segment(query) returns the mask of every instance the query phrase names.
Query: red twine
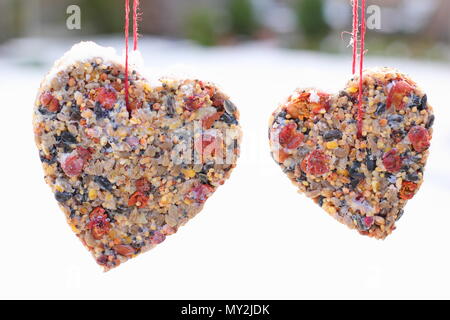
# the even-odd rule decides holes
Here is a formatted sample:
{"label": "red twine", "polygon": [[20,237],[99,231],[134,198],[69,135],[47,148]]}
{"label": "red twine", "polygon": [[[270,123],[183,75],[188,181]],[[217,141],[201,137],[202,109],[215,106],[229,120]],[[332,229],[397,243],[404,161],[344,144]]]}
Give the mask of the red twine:
{"label": "red twine", "polygon": [[360,56],[360,66],[359,89],[359,96],[358,101],[359,99],[358,110],[358,137],[362,138],[362,131],[364,111],[362,106],[363,102],[363,70],[364,66],[365,44],[365,33],[366,29],[365,10],[366,6],[365,5],[366,0],[362,0],[361,21],[361,25]]}
{"label": "red twine", "polygon": [[138,50],[137,49],[138,39],[138,10],[140,2],[139,0],[134,0],[133,7],[133,33],[134,51]]}
{"label": "red twine", "polygon": [[[360,49],[359,56],[359,86],[358,103],[357,126],[357,134],[358,138],[362,138],[362,132],[364,112],[363,107],[363,71],[364,65],[365,43],[366,21],[366,14],[365,10],[366,6],[366,0],[361,0],[361,25],[359,31],[359,17],[358,13],[359,7],[359,0],[353,0],[353,50],[352,73],[355,74],[356,72],[356,64],[357,60],[358,44]],[[358,38],[360,33],[360,39]]]}
{"label": "red twine", "polygon": [[[125,61],[125,75],[124,79],[125,85],[124,83],[125,89],[125,100],[127,109],[131,117],[131,109],[129,105],[129,79],[128,72],[129,68],[128,64],[129,42],[129,17],[130,9],[129,0],[125,0],[125,48],[126,52]],[[138,16],[139,0],[133,0],[133,51],[137,50],[138,36],[138,22],[137,24]]]}
{"label": "red twine", "polygon": [[355,74],[356,72],[357,50],[358,38],[358,18],[359,20],[358,13],[358,0],[353,0],[353,30],[352,34],[353,40],[353,53],[352,70],[352,74]]}

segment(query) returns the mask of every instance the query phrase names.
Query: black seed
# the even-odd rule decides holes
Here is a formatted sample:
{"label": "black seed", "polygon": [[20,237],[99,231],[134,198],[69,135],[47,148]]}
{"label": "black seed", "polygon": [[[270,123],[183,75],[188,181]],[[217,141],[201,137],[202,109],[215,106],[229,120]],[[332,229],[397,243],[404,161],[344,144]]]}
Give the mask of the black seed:
{"label": "black seed", "polygon": [[426,93],[422,98],[420,102],[420,104],[418,108],[420,110],[425,110],[427,109],[427,105],[428,99]]}
{"label": "black seed", "polygon": [[378,104],[377,109],[375,113],[375,114],[379,116],[383,114],[386,110],[386,104],[381,102],[379,103]]}
{"label": "black seed", "polygon": [[208,163],[204,164],[201,171],[200,172],[204,174],[208,174],[209,170],[213,168],[214,167],[214,163]]}
{"label": "black seed", "polygon": [[108,153],[112,152],[112,147],[110,143],[108,142],[102,147],[101,152],[102,153]]}
{"label": "black seed", "polygon": [[351,183],[350,181],[350,185],[353,190],[354,189],[358,186],[361,181],[365,179],[365,175],[363,173],[355,172],[350,176]]}
{"label": "black seed", "polygon": [[301,170],[300,176],[297,178],[296,179],[297,182],[301,182],[306,181],[307,177],[305,173],[302,171]]}
{"label": "black seed", "polygon": [[41,151],[40,153],[40,158],[41,162],[49,164],[52,164],[56,162],[56,149],[52,149],[51,153],[50,154],[50,159],[47,159]]}
{"label": "black seed", "polygon": [[359,172],[359,168],[361,167],[361,162],[357,161],[354,161],[352,164],[352,165],[349,170],[350,174]]}
{"label": "black seed", "polygon": [[323,206],[324,198],[323,196],[319,196],[318,198],[318,202],[319,206],[323,207],[321,206]]}
{"label": "black seed", "polygon": [[73,121],[78,121],[82,118],[79,106],[76,105],[76,101],[72,101],[72,107],[70,109],[70,120]]}
{"label": "black seed", "polygon": [[230,125],[233,124],[238,124],[238,122],[234,116],[231,114],[225,113],[220,117],[219,121],[222,121]]}
{"label": "black seed", "polygon": [[426,124],[426,129],[430,129],[433,125],[435,120],[435,116],[433,115],[431,115],[428,120]]}
{"label": "black seed", "polygon": [[373,156],[369,155],[367,155],[366,160],[366,166],[368,170],[372,172],[373,171],[375,170],[376,166],[376,160]]}
{"label": "black seed", "polygon": [[406,180],[411,181],[413,181],[414,182],[419,180],[419,177],[417,173],[411,173],[406,176]]}
{"label": "black seed", "polygon": [[285,111],[281,111],[277,116],[277,118],[287,119],[286,118],[287,112]]}
{"label": "black seed", "polygon": [[237,110],[236,106],[229,100],[225,100],[224,103],[224,108],[227,113],[231,115],[233,115]]}
{"label": "black seed", "polygon": [[411,162],[412,163],[416,163],[422,160],[422,158],[416,155],[412,156],[413,155],[407,157],[407,161]]}
{"label": "black seed", "polygon": [[99,102],[96,102],[94,109],[94,112],[96,116],[98,119],[107,118],[109,115],[109,111],[104,108],[103,108]]}
{"label": "black seed", "polygon": [[62,148],[64,153],[70,153],[72,151],[72,147],[68,144],[61,142],[55,146],[59,147],[57,148]]}
{"label": "black seed", "polygon": [[404,130],[393,130],[391,134],[391,138],[395,140],[394,141],[398,142],[399,141],[400,141],[405,137],[406,133]]}
{"label": "black seed", "polygon": [[131,245],[133,248],[138,249],[139,249],[145,246],[145,243],[144,242],[134,241],[133,241]]}
{"label": "black seed", "polygon": [[101,176],[95,176],[94,178],[94,182],[95,182],[102,188],[106,190],[111,192],[113,190],[113,186],[111,182],[105,177]]}
{"label": "black seed", "polygon": [[404,211],[405,210],[401,209],[398,214],[396,220],[396,221],[401,220],[399,219],[403,216],[404,212]]}
{"label": "black seed", "polygon": [[55,199],[59,202],[65,202],[69,200],[72,196],[74,194],[67,192],[56,192],[55,195]]}
{"label": "black seed", "polygon": [[351,97],[348,92],[342,90],[342,91],[339,92],[339,97],[344,97],[351,98]]}
{"label": "black seed", "polygon": [[127,212],[129,209],[129,207],[121,206],[123,205],[118,205],[116,209],[116,212],[120,214]]}
{"label": "black seed", "polygon": [[281,112],[277,115],[275,120],[274,122],[279,124],[284,123],[282,122],[286,120],[287,111],[283,111]]}
{"label": "black seed", "polygon": [[285,173],[293,172],[295,170],[295,166],[288,166],[290,167],[285,167],[283,170],[284,174]]}
{"label": "black seed", "polygon": [[411,100],[408,104],[407,107],[411,108],[415,107],[418,107],[419,109],[421,102],[421,98],[418,96],[414,94],[413,94],[411,98]]}
{"label": "black seed", "polygon": [[171,94],[167,99],[167,115],[171,117],[175,114],[175,99]]}
{"label": "black seed", "polygon": [[389,125],[397,125],[402,122],[403,122],[404,118],[402,115],[395,114],[393,115],[389,115],[388,118]]}
{"label": "black seed", "polygon": [[341,131],[339,130],[332,130],[325,132],[323,136],[324,140],[327,141],[337,140],[341,139],[343,135]]}
{"label": "black seed", "polygon": [[207,176],[208,175],[206,175],[202,173],[198,174],[198,176],[200,180],[202,183],[203,184],[209,184],[209,180]]}
{"label": "black seed", "polygon": [[86,202],[87,202],[87,192],[86,192],[82,194],[78,192],[80,191],[76,192],[73,196],[75,200],[77,203],[78,204],[82,204]]}
{"label": "black seed", "polygon": [[42,115],[49,116],[54,115],[54,113],[50,111],[46,108],[41,106],[41,107],[38,108],[38,110]]}
{"label": "black seed", "polygon": [[65,131],[61,133],[60,138],[61,142],[68,144],[75,144],[77,143],[77,139],[69,132],[67,131]]}
{"label": "black seed", "polygon": [[380,211],[379,215],[383,217],[386,217],[388,213],[388,209],[384,208]]}

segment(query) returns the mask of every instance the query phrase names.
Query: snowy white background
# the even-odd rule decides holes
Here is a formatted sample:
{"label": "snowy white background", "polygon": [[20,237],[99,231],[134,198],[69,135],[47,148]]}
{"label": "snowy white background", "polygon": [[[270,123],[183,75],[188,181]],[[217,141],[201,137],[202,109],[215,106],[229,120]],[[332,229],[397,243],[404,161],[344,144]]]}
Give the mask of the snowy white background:
{"label": "snowy white background", "polygon": [[[67,225],[48,186],[44,182],[40,161],[34,145],[31,121],[33,103],[39,83],[54,61],[72,46],[74,40],[42,41],[38,39],[14,42],[0,49],[0,98],[2,109],[0,121],[1,152],[0,161],[1,174],[0,245],[0,298],[94,298],[199,299],[233,298],[260,299],[344,298],[450,298],[450,214],[449,210],[450,190],[450,65],[420,61],[390,60],[368,56],[366,67],[381,65],[395,67],[408,74],[420,84],[427,93],[436,113],[435,131],[425,181],[420,191],[408,205],[396,231],[384,242],[360,236],[335,221],[310,200],[299,194],[270,157],[267,138],[268,115],[297,87],[316,86],[333,92],[342,89],[350,76],[350,50],[347,56],[337,56],[317,53],[277,49],[266,43],[253,43],[232,47],[204,49],[181,42],[144,38],[139,44],[145,60],[147,79],[169,74],[184,74],[216,82],[230,95],[241,111],[244,138],[241,158],[231,178],[207,203],[204,210],[193,220],[155,249],[107,273],[103,273]],[[123,47],[120,39],[98,39],[100,45],[112,45],[120,51]]]}

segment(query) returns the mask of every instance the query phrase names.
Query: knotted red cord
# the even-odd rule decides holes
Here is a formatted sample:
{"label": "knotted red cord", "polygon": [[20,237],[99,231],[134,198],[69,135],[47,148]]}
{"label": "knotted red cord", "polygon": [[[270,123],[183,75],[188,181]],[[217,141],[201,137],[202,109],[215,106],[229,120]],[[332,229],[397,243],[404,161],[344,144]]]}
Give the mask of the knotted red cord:
{"label": "knotted red cord", "polygon": [[134,0],[133,7],[133,33],[134,51],[138,50],[137,49],[138,41],[138,7],[139,9],[140,1],[138,0]]}
{"label": "knotted red cord", "polygon": [[124,80],[125,92],[125,100],[127,109],[129,112],[131,111],[129,107],[129,91],[128,93],[129,88],[128,69],[128,52],[129,32],[129,9],[130,11],[129,4],[129,0],[125,0],[125,46],[126,50],[125,63],[125,76]]}
{"label": "knotted red cord", "polygon": [[[125,100],[127,109],[131,117],[131,109],[129,105],[129,79],[128,72],[129,68],[128,64],[129,42],[129,15],[130,11],[129,0],[125,0],[125,49],[126,53],[125,58],[125,75],[124,79],[125,85],[124,83],[125,89]],[[138,24],[137,22],[138,18],[138,14],[139,0],[133,0],[133,48],[134,51],[137,50],[138,38]]]}
{"label": "knotted red cord", "polygon": [[[353,30],[352,34],[353,38],[353,49],[352,72],[354,74],[356,74],[356,66],[358,55],[358,44],[360,49],[359,56],[359,84],[358,103],[357,126],[357,134],[358,138],[362,138],[362,132],[364,112],[363,107],[363,72],[364,64],[365,46],[366,18],[366,14],[365,10],[366,6],[366,0],[361,0],[361,24],[359,27],[359,0],[353,0]],[[360,33],[360,39],[358,38]]]}
{"label": "knotted red cord", "polygon": [[366,0],[361,0],[362,2],[361,7],[362,5],[361,12],[361,28],[360,35],[361,33],[360,48],[360,64],[359,89],[359,93],[358,102],[359,100],[358,109],[357,130],[358,138],[362,138],[362,132],[364,112],[363,107],[363,70],[364,66],[365,44],[365,39],[366,23],[365,16]]}
{"label": "knotted red cord", "polygon": [[356,74],[357,51],[358,39],[358,19],[359,21],[358,12],[358,0],[353,0],[353,29],[352,33],[353,43],[353,51],[352,70],[352,74]]}

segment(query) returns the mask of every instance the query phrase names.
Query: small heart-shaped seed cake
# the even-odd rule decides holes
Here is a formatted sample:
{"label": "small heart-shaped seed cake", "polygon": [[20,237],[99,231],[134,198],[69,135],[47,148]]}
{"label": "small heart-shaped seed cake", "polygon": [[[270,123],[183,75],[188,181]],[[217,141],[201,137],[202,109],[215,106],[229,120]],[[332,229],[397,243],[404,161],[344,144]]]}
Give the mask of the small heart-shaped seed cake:
{"label": "small heart-shaped seed cake", "polygon": [[71,227],[99,264],[108,270],[162,242],[201,210],[205,202],[230,175],[238,157],[241,134],[238,111],[228,97],[212,84],[196,80],[179,80],[165,79],[150,85],[136,70],[129,70],[128,104],[125,97],[125,69],[112,48],[105,48],[89,42],[76,45],[57,62],[41,84],[34,108],[34,134],[45,173],[45,180],[50,186]]}
{"label": "small heart-shaped seed cake", "polygon": [[395,228],[395,222],[402,216],[404,207],[409,199],[413,197],[421,186],[431,138],[434,119],[433,110],[427,102],[427,95],[407,76],[395,70],[387,68],[365,70],[363,77],[362,131],[358,133],[358,107],[359,77],[354,77],[338,95],[332,95],[313,89],[297,90],[286,103],[280,106],[271,117],[269,132],[272,156],[299,190],[314,201],[337,220],[364,235],[380,239],[387,237]]}

